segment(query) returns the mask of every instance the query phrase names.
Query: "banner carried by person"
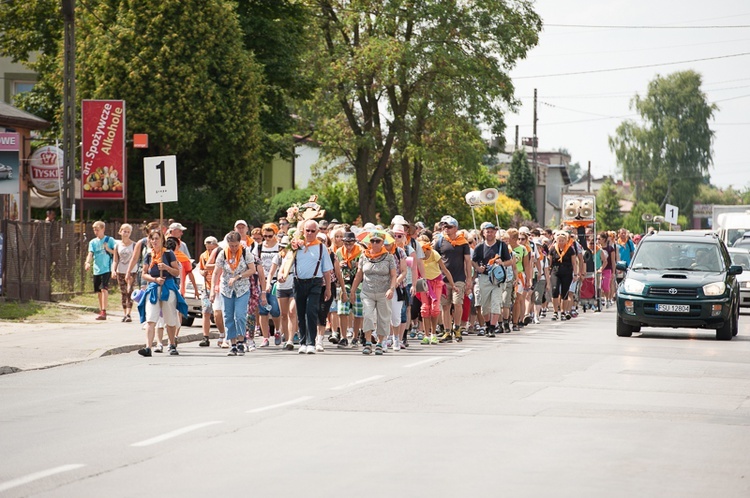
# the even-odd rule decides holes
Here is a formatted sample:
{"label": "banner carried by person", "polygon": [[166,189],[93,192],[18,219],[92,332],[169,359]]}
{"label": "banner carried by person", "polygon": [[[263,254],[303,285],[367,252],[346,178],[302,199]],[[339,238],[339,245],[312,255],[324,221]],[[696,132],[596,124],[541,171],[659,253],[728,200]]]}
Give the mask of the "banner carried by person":
{"label": "banner carried by person", "polygon": [[123,200],[126,180],[125,139],[126,121],[124,100],[83,100],[82,105],[82,194],[84,199],[100,199]]}

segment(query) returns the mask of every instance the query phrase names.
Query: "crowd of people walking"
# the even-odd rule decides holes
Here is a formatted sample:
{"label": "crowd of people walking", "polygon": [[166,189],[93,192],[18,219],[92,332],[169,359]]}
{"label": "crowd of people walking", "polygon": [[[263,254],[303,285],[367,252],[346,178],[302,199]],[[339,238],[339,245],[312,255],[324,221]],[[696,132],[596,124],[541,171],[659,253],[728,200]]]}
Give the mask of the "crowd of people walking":
{"label": "crowd of people walking", "polygon": [[[461,229],[456,219],[448,214],[428,229],[423,223],[412,223],[398,215],[386,226],[368,223],[361,227],[327,220],[303,219],[294,226],[285,218],[254,228],[242,219],[220,240],[212,236],[204,238],[205,251],[194,261],[204,282],[201,295],[191,296],[201,300],[203,336],[201,347],[211,347],[210,330],[213,321],[220,334],[216,345],[227,350],[228,356],[240,356],[260,348],[276,347],[301,354],[322,353],[328,347],[359,350],[366,355],[383,355],[390,349],[398,351],[416,341],[427,346],[462,341],[467,333],[492,338],[549,320],[562,322],[574,319],[580,311],[611,306],[615,295],[615,261],[629,261],[636,246],[627,231],[593,233],[591,229],[562,227],[556,230],[524,226],[502,229],[488,220],[475,229]],[[147,341],[139,353],[147,357],[164,351],[164,333],[166,329],[168,354],[176,355],[181,315],[186,315],[186,281],[190,280],[196,293],[198,289],[188,248],[181,239],[186,227],[177,222],[167,226],[151,223],[144,238],[132,241],[133,226],[122,224],[119,241],[105,235],[102,223],[97,221],[86,264],[94,269],[94,281],[101,308],[97,319],[105,320],[109,277],[114,273],[122,293],[123,321],[131,321],[131,309],[136,305]]]}

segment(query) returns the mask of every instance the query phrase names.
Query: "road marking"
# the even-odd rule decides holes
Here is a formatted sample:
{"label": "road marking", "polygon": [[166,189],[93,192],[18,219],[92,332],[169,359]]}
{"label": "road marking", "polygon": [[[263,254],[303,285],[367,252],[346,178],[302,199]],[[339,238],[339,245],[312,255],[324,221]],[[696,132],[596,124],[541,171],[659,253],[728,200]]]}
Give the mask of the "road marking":
{"label": "road marking", "polygon": [[1,492],[41,479],[65,472],[71,471],[85,466],[85,464],[69,464],[34,473],[15,479],[0,484],[0,492]]}
{"label": "road marking", "polygon": [[277,408],[291,405],[304,402],[314,398],[312,396],[305,396],[292,400],[276,404],[249,410],[245,413],[257,413],[270,410]]}
{"label": "road marking", "polygon": [[130,445],[134,447],[142,447],[152,445],[202,428],[213,425],[223,423],[220,421],[212,421],[210,422],[196,424],[172,431],[150,439],[149,439],[132,444]]}
{"label": "road marking", "polygon": [[433,357],[431,358],[424,359],[422,360],[411,364],[405,365],[404,364],[404,368],[410,368],[424,364],[441,360],[444,357]]}
{"label": "road marking", "polygon": [[469,352],[472,351],[472,348],[467,348],[465,349],[461,349],[463,350],[456,351],[456,354],[464,354]]}
{"label": "road marking", "polygon": [[384,377],[384,375],[377,375],[370,377],[349,383],[339,386],[330,389],[332,390],[341,390],[361,384],[372,381],[377,380]]}

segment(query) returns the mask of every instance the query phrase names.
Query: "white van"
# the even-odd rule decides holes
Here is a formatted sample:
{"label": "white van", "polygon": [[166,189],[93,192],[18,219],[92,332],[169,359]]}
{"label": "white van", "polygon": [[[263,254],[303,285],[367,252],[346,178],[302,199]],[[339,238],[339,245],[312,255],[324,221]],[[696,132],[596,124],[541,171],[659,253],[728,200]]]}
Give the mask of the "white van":
{"label": "white van", "polygon": [[731,212],[718,214],[715,224],[715,229],[719,236],[725,243],[730,248],[735,241],[741,238],[746,232],[750,232],[750,212]]}

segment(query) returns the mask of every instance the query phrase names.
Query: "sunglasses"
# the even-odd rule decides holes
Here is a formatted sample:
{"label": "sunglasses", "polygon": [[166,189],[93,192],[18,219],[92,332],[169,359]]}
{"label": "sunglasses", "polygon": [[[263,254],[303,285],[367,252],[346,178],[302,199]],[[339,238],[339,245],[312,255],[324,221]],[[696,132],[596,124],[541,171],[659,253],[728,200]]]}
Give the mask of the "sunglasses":
{"label": "sunglasses", "polygon": [[521,241],[525,241],[528,239],[525,237],[519,237],[519,240]]}
{"label": "sunglasses", "polygon": [[371,239],[370,243],[381,243],[384,241],[381,239]]}
{"label": "sunglasses", "polygon": [[356,241],[346,240],[345,239],[344,244],[354,244],[355,242]]}
{"label": "sunglasses", "polygon": [[315,233],[318,231],[314,229],[305,229],[305,232],[308,233]]}
{"label": "sunglasses", "polygon": [[274,235],[272,234],[267,234],[263,235],[263,238],[268,239],[270,239],[274,237]]}

